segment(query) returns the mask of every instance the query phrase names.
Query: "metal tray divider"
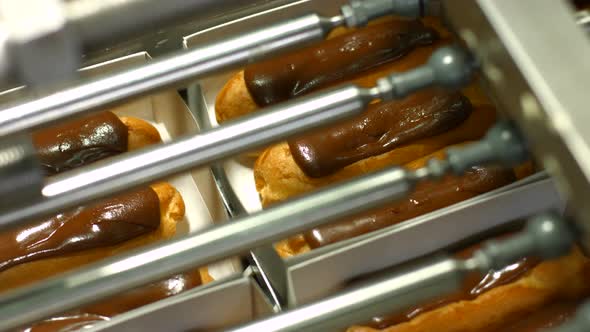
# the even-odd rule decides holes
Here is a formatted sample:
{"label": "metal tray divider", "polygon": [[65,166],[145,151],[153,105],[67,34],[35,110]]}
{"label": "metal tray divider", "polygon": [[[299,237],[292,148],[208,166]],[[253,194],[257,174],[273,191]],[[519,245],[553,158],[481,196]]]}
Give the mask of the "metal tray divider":
{"label": "metal tray divider", "polygon": [[[287,272],[285,263],[274,249],[272,245],[266,245],[260,247],[254,248],[250,251],[247,259],[251,267],[255,279],[259,284],[273,305],[274,312],[281,312],[288,301],[287,296]],[[226,216],[229,221],[238,216],[243,216],[248,214],[229,182],[226,172],[221,163],[215,163],[210,166],[210,170],[216,186],[219,195],[223,203]],[[198,123],[199,130],[204,131],[213,127],[207,114],[207,109],[203,105],[204,100],[201,92],[200,85],[196,83],[188,87],[188,94],[189,108]]]}

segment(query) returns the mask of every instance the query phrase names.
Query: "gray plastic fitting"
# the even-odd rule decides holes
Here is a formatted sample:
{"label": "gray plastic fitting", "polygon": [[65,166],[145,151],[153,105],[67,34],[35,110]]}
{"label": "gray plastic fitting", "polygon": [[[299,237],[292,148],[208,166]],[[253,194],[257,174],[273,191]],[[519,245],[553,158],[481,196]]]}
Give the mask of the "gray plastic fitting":
{"label": "gray plastic fitting", "polygon": [[574,233],[569,224],[555,213],[545,213],[531,218],[527,223],[524,231],[506,240],[492,240],[485,243],[474,255],[479,264],[479,270],[486,272],[492,269],[500,269],[511,264],[524,257],[533,255],[542,259],[551,259],[559,257],[566,254],[570,251],[575,240]]}
{"label": "gray plastic fitting", "polygon": [[526,145],[524,140],[514,126],[508,122],[498,122],[495,126],[491,128],[483,139],[477,142],[461,147],[447,149],[447,159],[452,171],[457,174],[462,174],[472,166],[494,163],[498,163],[505,166],[510,167],[515,166],[525,161],[528,157]]}
{"label": "gray plastic fitting", "polygon": [[343,16],[348,27],[360,27],[364,26],[372,19],[387,15],[397,15],[407,17],[420,17],[424,15],[425,10],[428,6],[429,0],[351,0],[348,5],[344,5],[341,9],[342,16]]}
{"label": "gray plastic fitting", "polygon": [[402,73],[398,73],[382,78],[377,81],[377,88],[382,99],[387,100],[402,98],[417,91],[434,85],[451,89],[458,89],[463,87],[469,83],[474,72],[475,68],[475,62],[469,53],[465,50],[457,46],[441,47],[433,53],[428,62],[424,65],[415,69]]}

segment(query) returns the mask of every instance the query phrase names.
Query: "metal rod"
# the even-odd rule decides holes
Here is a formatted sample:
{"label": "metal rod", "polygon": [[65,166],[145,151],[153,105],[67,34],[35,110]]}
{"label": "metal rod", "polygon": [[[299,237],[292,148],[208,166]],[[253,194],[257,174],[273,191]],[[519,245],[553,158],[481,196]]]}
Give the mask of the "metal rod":
{"label": "metal rod", "polygon": [[314,14],[310,14],[301,17],[243,34],[237,37],[230,38],[208,45],[183,52],[175,56],[156,61],[149,64],[104,78],[94,80],[59,92],[0,111],[0,136],[5,136],[17,132],[34,129],[62,119],[79,115],[85,112],[112,105],[129,98],[146,94],[168,87],[176,86],[221,70],[243,66],[252,61],[266,57],[312,41],[322,40],[326,33],[334,27],[342,23],[341,18],[326,19]]}
{"label": "metal rod", "polygon": [[93,302],[133,287],[229,256],[242,253],[250,249],[334,220],[375,207],[381,204],[404,197],[413,187],[418,178],[401,168],[396,167],[364,176],[348,182],[327,188],[285,203],[278,204],[270,208],[251,215],[239,218],[234,222],[221,225],[214,228],[155,246],[143,251],[129,254],[122,258],[113,258],[86,268],[80,272],[48,280],[42,283],[14,293],[0,299],[0,329],[11,329],[55,313]]}
{"label": "metal rod", "polygon": [[170,0],[166,1],[156,0],[103,0],[99,1],[91,0],[78,0],[65,3],[67,24],[83,44],[95,49],[102,46],[112,45],[117,42],[126,41],[130,38],[138,36],[150,31],[161,30],[166,27],[185,22],[190,19],[208,18],[257,4],[261,1],[253,0],[233,0],[229,1],[211,0],[188,1],[184,0]]}
{"label": "metal rod", "polygon": [[459,288],[464,277],[470,269],[464,261],[447,258],[431,259],[417,267],[375,280],[370,280],[366,285],[309,305],[271,317],[230,331],[237,332],[279,331],[283,332],[316,331],[320,332],[343,331],[352,324],[370,320],[371,317],[397,312],[435,297],[450,293]]}
{"label": "metal rod", "polygon": [[374,91],[348,85],[343,87],[313,94],[298,100],[267,108],[267,110],[252,116],[248,116],[207,132],[168,143],[133,152],[53,177],[44,187],[42,191],[44,198],[37,202],[29,202],[19,207],[3,212],[0,216],[0,228],[13,225],[20,220],[28,220],[53,213],[113,194],[181,172],[232,156],[242,151],[263,146],[288,137],[298,132],[358,114],[374,98]]}

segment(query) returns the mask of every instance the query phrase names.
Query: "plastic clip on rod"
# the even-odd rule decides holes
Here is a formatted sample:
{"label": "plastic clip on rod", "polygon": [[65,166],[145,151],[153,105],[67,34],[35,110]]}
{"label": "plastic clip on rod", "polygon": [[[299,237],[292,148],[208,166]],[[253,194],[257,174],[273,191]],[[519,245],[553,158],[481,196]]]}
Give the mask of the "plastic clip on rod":
{"label": "plastic clip on rod", "polygon": [[455,89],[462,88],[470,82],[476,67],[476,63],[470,54],[465,50],[459,47],[453,46],[440,48],[433,53],[426,64],[417,68],[401,73],[396,73],[378,80],[376,89],[379,96],[385,100],[389,100],[404,97],[419,90],[433,86],[438,86],[446,88]]}
{"label": "plastic clip on rod", "polygon": [[485,273],[491,269],[500,269],[514,262],[523,257],[533,255],[542,259],[554,259],[564,255],[570,251],[575,240],[575,237],[569,224],[563,220],[557,214],[551,213],[545,213],[530,218],[524,230],[518,234],[505,240],[491,240],[486,242],[479,250],[475,252],[471,260],[475,263],[474,265],[481,271]]}
{"label": "plastic clip on rod", "polygon": [[348,27],[360,27],[365,25],[372,19],[387,15],[396,15],[408,17],[421,17],[425,15],[427,10],[429,7],[429,0],[351,0],[348,5],[344,5],[341,10],[343,16]]}
{"label": "plastic clip on rod", "polygon": [[446,151],[447,158],[444,160],[433,159],[428,162],[428,166],[431,172],[435,171],[443,174],[450,171],[458,175],[462,174],[471,167],[475,166],[495,163],[507,167],[513,167],[527,160],[528,156],[528,152],[525,141],[516,128],[510,122],[502,121],[494,125],[481,140],[461,147],[449,148]]}

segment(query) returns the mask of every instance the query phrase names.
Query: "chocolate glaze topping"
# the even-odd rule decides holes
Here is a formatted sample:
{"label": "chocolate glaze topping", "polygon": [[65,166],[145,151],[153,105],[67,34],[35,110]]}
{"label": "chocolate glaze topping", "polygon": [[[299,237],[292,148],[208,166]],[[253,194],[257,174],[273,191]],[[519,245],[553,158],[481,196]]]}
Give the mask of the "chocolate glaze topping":
{"label": "chocolate glaze topping", "polygon": [[91,206],[79,207],[71,211],[48,218],[21,229],[0,233],[0,271],[4,270],[19,264],[44,258],[53,257],[89,249],[114,245],[155,230],[160,226],[160,208],[158,195],[149,187],[141,189],[112,198]]}
{"label": "chocolate glaze topping", "polygon": [[461,176],[447,176],[440,181],[425,182],[418,184],[414,192],[406,198],[383,208],[367,213],[360,214],[346,220],[318,227],[304,234],[306,242],[313,248],[319,247],[380,229],[423,214],[436,210],[470,198],[510,183],[515,180],[513,171],[492,167],[474,167]]}
{"label": "chocolate glaze topping", "polygon": [[399,101],[388,102],[371,105],[363,114],[352,119],[335,125],[303,136],[288,142],[291,152],[295,161],[305,174],[311,177],[321,177],[331,174],[344,167],[357,161],[384,153],[412,141],[441,134],[459,125],[468,118],[472,111],[471,103],[467,98],[458,93],[448,93],[438,90],[426,90]]}
{"label": "chocolate glaze topping", "polygon": [[[410,320],[422,313],[438,308],[450,303],[465,300],[470,300],[474,299],[481,294],[493,288],[513,282],[519,279],[538,264],[540,260],[533,258],[525,258],[500,270],[492,270],[483,276],[476,274],[472,274],[466,278],[461,289],[455,293],[410,309],[401,313],[389,316],[379,317],[375,317],[370,324],[372,327],[381,329]],[[466,258],[471,256],[475,250],[479,248],[479,244],[458,252],[457,257]]]}
{"label": "chocolate glaze topping", "polygon": [[244,77],[247,88],[256,103],[260,106],[265,106],[286,100],[326,86],[358,73],[368,70],[387,62],[395,60],[405,55],[418,46],[431,44],[439,38],[435,30],[424,26],[420,21],[397,19],[369,26],[354,32],[333,38],[311,47],[302,50],[248,66],[244,72]]}
{"label": "chocolate glaze topping", "polygon": [[87,307],[76,311],[67,313],[39,322],[24,330],[33,332],[58,331],[72,331],[96,324],[97,322],[109,320],[113,316],[174,295],[195,287],[201,284],[201,278],[198,270],[174,276],[171,278],[132,290],[110,299]]}
{"label": "chocolate glaze topping", "polygon": [[77,167],[117,154],[127,151],[128,137],[128,129],[115,114],[108,112],[103,112],[39,131],[33,133],[33,142],[45,172],[50,176]]}

